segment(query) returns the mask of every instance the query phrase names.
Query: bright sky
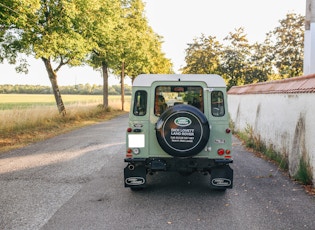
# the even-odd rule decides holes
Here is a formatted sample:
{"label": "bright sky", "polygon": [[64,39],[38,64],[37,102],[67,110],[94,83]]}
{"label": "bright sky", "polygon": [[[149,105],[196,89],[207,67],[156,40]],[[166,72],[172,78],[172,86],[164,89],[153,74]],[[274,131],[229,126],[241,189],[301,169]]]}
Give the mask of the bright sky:
{"label": "bright sky", "polygon": [[[143,0],[146,4],[146,15],[150,25],[157,34],[163,36],[163,51],[166,55],[174,63],[174,72],[179,73],[180,68],[184,66],[185,51],[187,44],[193,42],[193,39],[200,37],[202,33],[208,36],[216,36],[219,41],[223,43],[223,38],[227,36],[229,32],[234,32],[235,28],[243,27],[250,43],[259,42],[263,42],[266,33],[272,30],[279,25],[279,20],[284,19],[287,13],[294,13],[305,15],[305,10],[306,0],[264,0],[260,1],[250,0],[149,0]],[[39,60],[29,59],[29,74],[19,74],[15,72],[14,66],[6,64],[0,64],[0,84],[26,84],[33,85],[37,84],[51,86],[43,63]],[[89,67],[76,67],[68,68],[62,67],[58,73],[58,81],[59,85],[90,84],[102,84],[102,80],[100,72],[96,71]],[[110,77],[110,84],[119,84],[119,81],[114,77]],[[127,79],[126,83],[131,83]]]}

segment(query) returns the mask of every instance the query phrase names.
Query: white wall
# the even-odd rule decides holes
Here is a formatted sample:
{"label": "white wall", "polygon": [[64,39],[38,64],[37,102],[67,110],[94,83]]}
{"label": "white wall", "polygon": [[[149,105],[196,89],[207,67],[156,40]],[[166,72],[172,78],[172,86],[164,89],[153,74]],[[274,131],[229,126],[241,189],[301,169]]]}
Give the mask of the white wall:
{"label": "white wall", "polygon": [[292,94],[280,93],[278,94],[229,94],[228,99],[229,112],[232,120],[235,124],[236,131],[244,131],[248,125],[252,127],[255,135],[260,137],[261,141],[265,143],[267,147],[271,146],[275,150],[280,153],[287,156],[289,161],[289,172],[292,177],[297,171],[302,154],[308,158],[313,169],[313,177],[315,180],[315,93],[300,93]]}

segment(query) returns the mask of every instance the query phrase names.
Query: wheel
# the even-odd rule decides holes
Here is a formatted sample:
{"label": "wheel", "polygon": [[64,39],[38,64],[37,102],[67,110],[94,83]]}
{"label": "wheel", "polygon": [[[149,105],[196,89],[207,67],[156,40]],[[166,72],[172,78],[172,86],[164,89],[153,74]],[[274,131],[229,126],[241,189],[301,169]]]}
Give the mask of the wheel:
{"label": "wheel", "polygon": [[158,142],[162,149],[167,153],[175,157],[190,157],[195,155],[199,153],[205,147],[208,142],[210,134],[210,130],[208,121],[204,114],[200,110],[193,106],[189,105],[181,104],[183,105],[177,105],[165,111],[160,117],[156,125],[156,134]]}

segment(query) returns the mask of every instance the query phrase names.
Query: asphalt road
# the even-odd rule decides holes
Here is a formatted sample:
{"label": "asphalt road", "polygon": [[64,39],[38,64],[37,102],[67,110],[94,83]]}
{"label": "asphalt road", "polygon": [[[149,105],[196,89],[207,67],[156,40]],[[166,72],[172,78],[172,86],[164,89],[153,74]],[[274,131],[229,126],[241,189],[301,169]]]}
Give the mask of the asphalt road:
{"label": "asphalt road", "polygon": [[91,126],[16,150],[0,155],[0,229],[40,229],[44,230],[81,229],[190,229],[233,229],[237,230],[274,229],[295,229],[315,229],[315,198],[306,194],[302,187],[292,181],[271,163],[257,157],[243,148],[239,140],[233,138],[234,170],[234,188],[225,192],[211,191],[208,186],[209,180],[207,176],[196,174],[185,178],[175,173],[161,173],[148,177],[149,187],[144,190],[135,192],[123,187],[123,175],[125,148],[125,131],[127,127],[127,115],[109,121]]}

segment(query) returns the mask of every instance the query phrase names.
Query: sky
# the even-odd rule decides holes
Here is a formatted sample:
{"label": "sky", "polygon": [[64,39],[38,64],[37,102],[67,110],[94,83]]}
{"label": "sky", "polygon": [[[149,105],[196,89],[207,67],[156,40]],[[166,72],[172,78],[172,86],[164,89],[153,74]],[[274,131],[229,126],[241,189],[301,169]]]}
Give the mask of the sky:
{"label": "sky", "polygon": [[[180,73],[179,69],[185,65],[185,51],[187,44],[192,43],[194,38],[198,38],[203,34],[206,36],[215,36],[220,43],[230,32],[234,32],[236,28],[243,27],[250,43],[258,42],[262,43],[267,33],[279,25],[279,20],[284,19],[287,13],[296,13],[305,16],[305,10],[306,0],[265,0],[261,1],[249,0],[142,0],[145,4],[145,14],[150,25],[156,33],[163,37],[162,51],[164,52],[166,57],[170,59],[173,64],[175,73]],[[10,65],[6,63],[0,65],[0,85],[9,84],[45,85],[50,86],[50,82],[42,60],[28,59],[29,66],[29,71],[28,75],[16,73],[14,65]],[[102,85],[101,73],[87,66],[80,67],[62,67],[58,72],[58,85],[92,84]],[[111,76],[109,80],[110,85],[119,84],[119,80],[115,76]],[[127,77],[125,83],[130,84],[130,80]]]}

